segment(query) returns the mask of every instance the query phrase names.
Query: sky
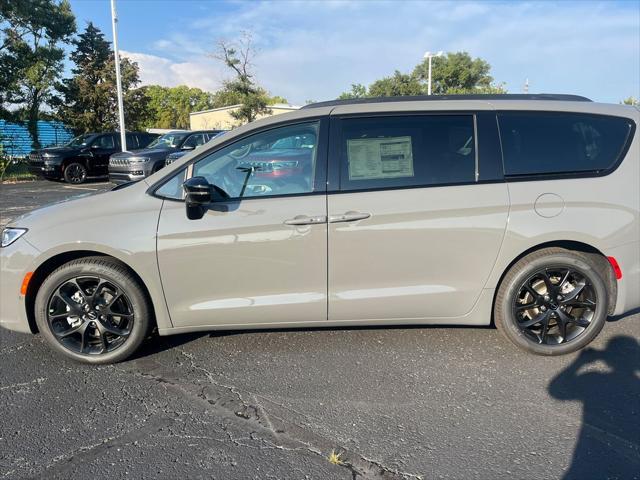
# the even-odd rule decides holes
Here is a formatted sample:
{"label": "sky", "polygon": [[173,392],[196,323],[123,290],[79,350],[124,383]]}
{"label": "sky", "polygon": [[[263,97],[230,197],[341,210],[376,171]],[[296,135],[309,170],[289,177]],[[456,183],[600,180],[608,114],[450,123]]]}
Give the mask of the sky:
{"label": "sky", "polygon": [[[301,105],[310,100],[319,101],[335,98],[354,83],[368,84],[397,70],[408,73],[421,61],[425,51],[465,51],[490,63],[495,81],[504,84],[510,93],[522,93],[525,79],[529,79],[529,93],[566,93],[584,95],[596,101],[616,103],[630,96],[640,99],[640,0],[576,1],[444,1],[310,0],[306,1],[118,0],[118,39],[121,52],[139,63],[142,84],[185,85],[215,92],[232,75],[212,56],[220,40],[233,41],[249,30],[257,50],[253,69],[258,83],[275,95],[284,96],[290,103]],[[70,0],[81,31],[91,20],[112,40],[109,0]]]}

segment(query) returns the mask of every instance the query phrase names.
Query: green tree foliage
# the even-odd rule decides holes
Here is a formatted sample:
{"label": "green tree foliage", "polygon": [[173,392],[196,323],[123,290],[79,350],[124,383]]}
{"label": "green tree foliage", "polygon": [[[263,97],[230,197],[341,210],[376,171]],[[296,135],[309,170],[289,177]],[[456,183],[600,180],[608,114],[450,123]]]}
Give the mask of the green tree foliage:
{"label": "green tree foliage", "polygon": [[239,108],[230,114],[241,123],[247,123],[255,120],[257,116],[272,113],[269,107],[270,101],[268,92],[256,84],[251,71],[251,61],[255,54],[250,33],[245,33],[239,41],[235,43],[220,41],[218,45],[218,51],[213,56],[221,61],[234,72],[235,78],[224,83],[220,97],[226,102],[234,100],[233,104],[240,104]]}
{"label": "green tree foliage", "polygon": [[[368,96],[367,88],[365,85],[357,83],[351,85],[351,90],[343,93],[337,99],[348,99],[363,98]],[[307,102],[310,103],[315,103],[313,102]]]}
{"label": "green tree foliage", "polygon": [[190,88],[183,85],[175,87],[164,87],[156,85],[141,87],[147,99],[148,115],[144,123],[144,127],[167,128],[174,128],[189,129],[189,116],[190,112],[205,110],[218,107],[215,94],[195,88]]}
{"label": "green tree foliage", "polygon": [[37,124],[42,108],[51,98],[54,86],[61,74],[63,67],[64,51],[61,44],[67,42],[75,31],[75,18],[71,10],[68,0],[5,0],[0,3],[0,89],[1,113],[8,118],[12,105],[19,108],[20,121],[26,119],[34,148],[38,148]]}
{"label": "green tree foliage", "polygon": [[377,80],[369,86],[368,95],[372,97],[393,96],[404,96],[419,95],[423,93],[424,89],[419,79],[414,74],[404,74],[396,70],[392,76]]}
{"label": "green tree foliage", "polygon": [[621,103],[626,105],[639,106],[640,106],[640,101],[634,97],[632,96],[630,96],[622,101]]}
{"label": "green tree foliage", "polygon": [[[61,97],[53,103],[60,119],[79,133],[118,129],[117,93],[114,58],[110,44],[99,29],[89,22],[84,32],[74,40],[75,50],[69,55],[74,64],[71,77],[56,85]],[[146,105],[147,99],[143,92],[135,88],[139,84],[138,65],[126,58],[121,58],[121,78],[124,98],[125,119],[127,130],[139,129],[148,115]]]}
{"label": "green tree foliage", "polygon": [[[442,57],[436,57],[432,59],[432,93],[444,95],[450,94],[491,93],[507,93],[503,84],[495,84],[490,72],[491,67],[485,60],[478,58],[473,59],[467,52],[449,53]],[[396,70],[393,75],[374,81],[368,88],[361,84],[352,84],[351,90],[343,93],[337,98],[342,99],[387,96],[406,96],[427,94],[428,66],[429,61],[425,60],[415,67],[411,73],[403,73]]]}
{"label": "green tree foliage", "polygon": [[[450,94],[495,93],[507,93],[502,85],[495,85],[493,78],[490,74],[491,67],[489,63],[479,57],[474,59],[466,52],[451,52],[442,57],[436,57],[432,59],[432,93],[441,95]],[[428,76],[428,60],[425,59],[422,63],[415,67],[413,74],[422,81],[426,83]]]}

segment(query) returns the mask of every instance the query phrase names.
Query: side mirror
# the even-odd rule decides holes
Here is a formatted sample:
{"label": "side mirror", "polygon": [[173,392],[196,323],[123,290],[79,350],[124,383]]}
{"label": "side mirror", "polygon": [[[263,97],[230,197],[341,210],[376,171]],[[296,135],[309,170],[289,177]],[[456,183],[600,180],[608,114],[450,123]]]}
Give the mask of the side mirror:
{"label": "side mirror", "polygon": [[201,219],[206,211],[212,199],[211,190],[212,192],[212,187],[204,177],[200,176],[196,176],[186,180],[183,184],[183,188],[185,192],[185,201],[187,218],[191,220]]}
{"label": "side mirror", "polygon": [[186,151],[190,151],[195,149],[196,148],[192,145],[185,145],[181,147],[181,150]]}

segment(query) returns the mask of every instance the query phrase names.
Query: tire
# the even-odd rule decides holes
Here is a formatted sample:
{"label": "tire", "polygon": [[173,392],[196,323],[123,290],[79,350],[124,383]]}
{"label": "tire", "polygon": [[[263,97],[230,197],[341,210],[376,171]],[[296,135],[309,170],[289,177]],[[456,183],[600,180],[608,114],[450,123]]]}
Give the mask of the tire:
{"label": "tire", "polygon": [[63,173],[64,179],[67,183],[74,184],[81,184],[85,182],[87,177],[87,168],[81,163],[77,162],[73,162],[66,165]]}
{"label": "tire", "polygon": [[54,350],[68,358],[84,363],[95,364],[115,363],[124,360],[136,351],[152,327],[151,309],[147,295],[137,280],[126,267],[115,260],[103,257],[86,257],[61,265],[45,279],[37,293],[35,301],[35,317],[39,331]]}
{"label": "tire", "polygon": [[600,332],[606,322],[609,298],[605,278],[590,254],[553,247],[532,252],[518,261],[510,268],[499,286],[494,306],[494,318],[497,329],[517,346],[531,353],[550,356],[572,353],[588,345]]}

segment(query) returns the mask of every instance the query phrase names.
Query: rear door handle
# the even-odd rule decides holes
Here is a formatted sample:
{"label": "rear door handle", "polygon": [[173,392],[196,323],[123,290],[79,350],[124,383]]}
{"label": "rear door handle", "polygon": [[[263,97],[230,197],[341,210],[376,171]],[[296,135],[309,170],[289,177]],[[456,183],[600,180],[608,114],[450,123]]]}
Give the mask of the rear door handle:
{"label": "rear door handle", "polygon": [[284,224],[289,225],[303,225],[318,224],[322,224],[327,222],[327,216],[315,216],[299,215],[295,217],[284,221]]}
{"label": "rear door handle", "polygon": [[352,211],[349,211],[340,215],[335,215],[329,216],[328,221],[330,223],[348,222],[366,219],[371,217],[371,213],[364,213]]}

